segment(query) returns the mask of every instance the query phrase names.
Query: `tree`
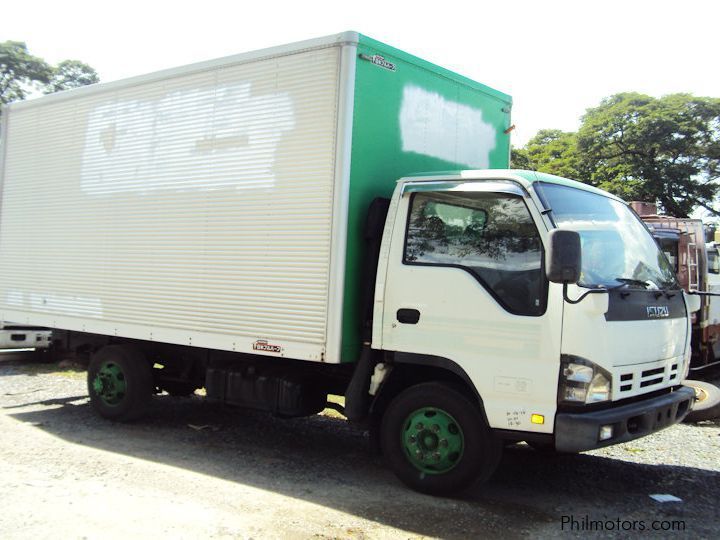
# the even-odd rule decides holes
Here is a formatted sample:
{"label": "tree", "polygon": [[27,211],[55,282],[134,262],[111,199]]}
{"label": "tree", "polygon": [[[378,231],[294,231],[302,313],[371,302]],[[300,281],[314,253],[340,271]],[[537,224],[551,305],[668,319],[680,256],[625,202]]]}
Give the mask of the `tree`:
{"label": "tree", "polygon": [[535,170],[533,167],[529,157],[527,149],[523,148],[511,147],[511,157],[510,162],[511,168],[518,169]]}
{"label": "tree", "polygon": [[582,158],[582,166],[589,172],[586,181],[629,200],[639,200],[659,202],[665,213],[679,217],[686,217],[699,205],[719,217],[720,213],[714,206],[713,201],[718,192],[720,176],[720,99],[696,97],[688,94],[674,94],[658,98],[636,93],[620,93],[604,99],[599,106],[588,110],[577,135],[577,146]]}
{"label": "tree", "polygon": [[572,132],[565,132],[555,129],[545,129],[538,132],[528,143],[526,147],[527,157],[532,169],[538,171],[565,177],[581,181],[588,181],[589,177],[583,166],[582,158],[577,145],[577,134]]}
{"label": "tree", "polygon": [[42,91],[47,94],[98,82],[99,78],[95,70],[86,64],[76,60],[66,60],[53,67],[42,59],[29,53],[27,46],[24,42],[10,41],[0,42],[0,104],[7,104],[11,102],[24,99],[34,92]]}
{"label": "tree", "polygon": [[46,94],[74,88],[99,82],[99,78],[97,72],[90,66],[82,62],[75,60],[64,60],[52,69],[52,73],[44,92]]}
{"label": "tree", "polygon": [[39,87],[49,83],[52,72],[51,67],[43,60],[30,54],[24,42],[6,41],[0,44],[0,103],[4,104],[23,99],[31,92]]}

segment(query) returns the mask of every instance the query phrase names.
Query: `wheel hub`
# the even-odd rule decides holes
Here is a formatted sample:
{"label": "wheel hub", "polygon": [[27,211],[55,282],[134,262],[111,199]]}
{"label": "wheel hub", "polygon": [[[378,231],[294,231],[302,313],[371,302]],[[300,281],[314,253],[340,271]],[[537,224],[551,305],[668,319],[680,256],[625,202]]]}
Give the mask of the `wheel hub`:
{"label": "wheel hub", "polygon": [[695,391],[696,399],[697,402],[702,402],[706,400],[708,396],[707,392],[702,388],[695,386],[697,387],[693,387]]}
{"label": "wheel hub", "polygon": [[120,403],[124,397],[126,392],[126,383],[125,376],[121,368],[116,364],[111,362],[107,362],[101,366],[92,382],[92,387],[94,391],[101,400],[109,405],[116,405]]}
{"label": "wheel hub", "polygon": [[462,456],[464,448],[464,437],[459,425],[453,417],[442,409],[431,407],[426,407],[415,411],[408,416],[402,435],[402,445],[411,464],[424,473],[435,474],[445,473],[455,467]]}

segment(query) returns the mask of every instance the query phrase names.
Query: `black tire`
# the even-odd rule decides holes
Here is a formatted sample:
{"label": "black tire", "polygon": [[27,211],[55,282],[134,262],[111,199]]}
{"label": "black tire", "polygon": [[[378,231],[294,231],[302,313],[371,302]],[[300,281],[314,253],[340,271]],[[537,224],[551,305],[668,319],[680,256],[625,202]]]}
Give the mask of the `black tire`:
{"label": "black tire", "polygon": [[[128,421],[138,419],[147,412],[154,389],[152,369],[142,352],[129,345],[110,345],[102,348],[93,356],[88,367],[88,390],[92,406],[102,417],[117,421]],[[116,383],[124,383],[122,390],[110,396],[104,386],[103,375],[107,381],[107,372],[115,374],[114,379]]]}
{"label": "black tire", "polygon": [[714,385],[704,381],[692,380],[684,380],[683,385],[693,388],[696,394],[696,400],[692,409],[685,418],[684,422],[697,422],[707,420],[712,420],[720,417],[720,388]]}
{"label": "black tire", "polygon": [[[487,480],[496,469],[502,454],[502,441],[493,435],[484,418],[479,406],[461,392],[448,384],[433,382],[415,385],[403,391],[390,403],[382,419],[380,438],[382,450],[392,469],[399,479],[409,487],[420,492],[435,495],[448,495],[458,493]],[[441,410],[456,423],[463,440],[463,450],[452,467],[441,472],[427,473],[412,463],[404,438],[413,427],[410,420],[417,412],[427,408]]]}

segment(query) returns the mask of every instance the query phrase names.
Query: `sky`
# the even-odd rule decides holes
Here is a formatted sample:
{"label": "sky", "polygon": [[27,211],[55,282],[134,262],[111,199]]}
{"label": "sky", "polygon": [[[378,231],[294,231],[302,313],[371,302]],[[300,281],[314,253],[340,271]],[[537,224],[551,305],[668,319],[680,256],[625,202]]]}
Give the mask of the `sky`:
{"label": "sky", "polygon": [[602,98],[621,91],[636,91],[656,96],[683,91],[700,96],[720,96],[719,42],[717,37],[720,3],[715,0],[654,1],[638,0],[543,0],[470,1],[450,0],[365,0],[358,2],[315,0],[246,2],[210,0],[196,1],[130,0],[60,1],[29,0],[5,4],[0,17],[0,40],[26,41],[31,53],[53,63],[69,58],[86,62],[98,71],[102,81],[110,81],[190,63],[351,30],[355,30],[512,95],[513,99],[513,145],[522,146],[540,129],[576,130],[585,109],[598,105]]}

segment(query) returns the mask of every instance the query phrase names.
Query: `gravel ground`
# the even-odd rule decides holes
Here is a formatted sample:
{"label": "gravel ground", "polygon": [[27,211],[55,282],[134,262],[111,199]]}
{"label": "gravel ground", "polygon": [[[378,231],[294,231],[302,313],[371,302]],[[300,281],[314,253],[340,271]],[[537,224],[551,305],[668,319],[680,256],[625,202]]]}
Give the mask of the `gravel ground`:
{"label": "gravel ground", "polygon": [[[200,397],[184,398],[158,397],[149,418],[132,424],[115,424],[95,416],[86,397],[84,373],[25,361],[0,359],[0,538],[125,538],[129,536],[162,538],[468,538],[472,537],[543,538],[588,536],[586,520],[603,521],[604,531],[589,536],[624,537],[643,528],[652,537],[720,538],[720,421],[675,426],[649,437],[618,446],[572,456],[546,456],[522,444],[508,448],[497,473],[486,485],[459,499],[431,498],[406,490],[371,452],[366,435],[338,419],[322,415],[300,420],[281,420],[265,414],[224,408],[204,402]],[[685,531],[651,532],[652,525],[669,527],[672,521],[683,522]],[[656,493],[677,495],[683,502],[656,502],[648,496]]]}

